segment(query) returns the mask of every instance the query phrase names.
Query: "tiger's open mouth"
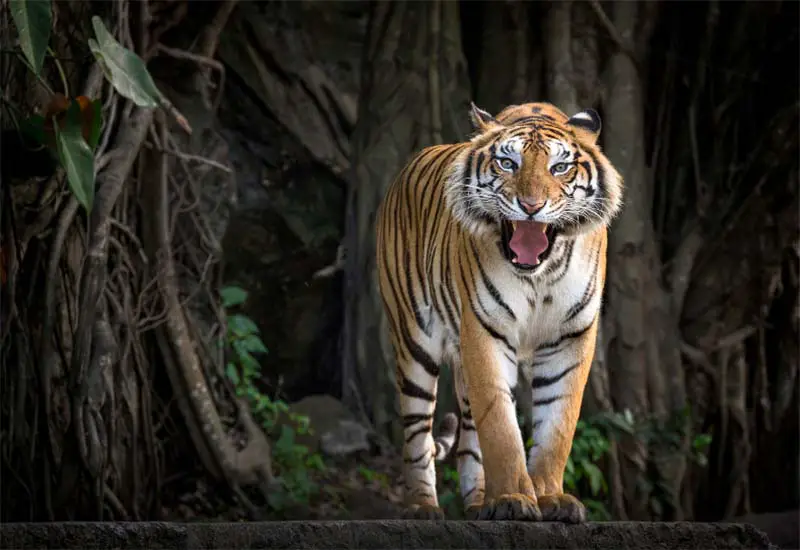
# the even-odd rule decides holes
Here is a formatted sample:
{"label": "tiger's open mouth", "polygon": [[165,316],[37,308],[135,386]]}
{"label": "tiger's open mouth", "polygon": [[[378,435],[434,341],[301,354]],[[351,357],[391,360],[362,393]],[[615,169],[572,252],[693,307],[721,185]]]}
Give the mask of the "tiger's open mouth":
{"label": "tiger's open mouth", "polygon": [[554,226],[534,221],[520,221],[502,220],[501,225],[501,236],[503,252],[508,260],[518,268],[532,270],[548,257],[559,232]]}

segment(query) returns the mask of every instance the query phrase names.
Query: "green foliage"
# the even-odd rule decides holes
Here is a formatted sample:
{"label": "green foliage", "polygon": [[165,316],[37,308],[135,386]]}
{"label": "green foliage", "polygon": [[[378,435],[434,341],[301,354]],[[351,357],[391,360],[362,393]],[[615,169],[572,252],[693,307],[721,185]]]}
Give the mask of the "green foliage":
{"label": "green foliage", "polygon": [[93,54],[102,68],[106,77],[119,94],[129,99],[139,106],[153,108],[158,106],[162,95],[156,86],[144,62],[138,55],[119,44],[108,31],[99,16],[92,16],[92,23],[97,40],[89,38],[88,43]]}
{"label": "green foliage", "polygon": [[359,466],[358,469],[359,474],[363,477],[365,481],[370,482],[377,482],[385,489],[389,487],[390,482],[388,477],[385,473],[377,472],[364,466]]}
{"label": "green foliage", "polygon": [[[564,476],[564,485],[565,491],[580,496],[587,508],[590,520],[597,521],[607,520],[611,517],[604,502],[608,489],[604,473],[597,465],[610,449],[610,442],[608,433],[603,429],[604,424],[596,419],[582,419],[578,421],[570,455],[567,460]],[[588,491],[580,490],[586,486]]]}
{"label": "green foliage", "polygon": [[81,108],[78,101],[72,101],[67,111],[63,127],[59,124],[55,123],[58,156],[65,169],[68,182],[71,190],[78,200],[89,213],[92,209],[95,179],[93,151],[84,139],[82,133],[82,123]]}
{"label": "green foliage", "polygon": [[437,477],[439,483],[438,494],[440,507],[444,510],[446,517],[453,519],[461,519],[464,517],[463,512],[463,501],[460,491],[460,481],[457,469],[446,464],[438,467]]}
{"label": "green foliage", "polygon": [[[675,453],[684,452],[681,448],[681,442],[687,434],[687,421],[690,415],[690,409],[685,408],[663,422],[653,418],[644,418],[637,421],[630,411],[597,414],[578,422],[571,452],[565,469],[564,482],[565,490],[579,496],[586,505],[590,520],[599,521],[611,519],[607,506],[608,486],[603,472],[598,465],[609,451],[611,440],[623,436],[634,436],[648,446],[658,446]],[[711,441],[710,434],[698,434],[692,438],[688,456],[702,467],[707,463],[706,453]],[[649,504],[656,515],[661,515],[663,507],[658,488],[664,484],[652,470],[647,478],[639,481],[646,490],[654,495]]]}
{"label": "green foliage", "polygon": [[313,473],[325,471],[325,465],[319,453],[311,453],[307,447],[297,442],[295,437],[312,433],[308,417],[291,413],[286,402],[271,397],[262,392],[258,386],[261,376],[260,363],[254,355],[268,353],[267,349],[260,337],[258,328],[250,318],[242,314],[231,314],[227,310],[242,304],[247,300],[247,292],[239,287],[229,286],[220,291],[223,306],[226,311],[227,332],[224,343],[230,353],[230,359],[226,366],[226,375],[233,385],[237,395],[249,403],[254,420],[259,423],[273,442],[273,465],[276,469],[282,490],[269,494],[268,505],[277,512],[281,512],[292,506],[308,504],[310,499],[319,492],[319,486],[314,482]]}
{"label": "green foliage", "polygon": [[19,36],[20,47],[31,68],[35,75],[40,76],[50,36],[52,20],[51,8],[49,0],[9,0],[11,15]]}
{"label": "green foliage", "polygon": [[[61,77],[67,99],[65,115],[61,121],[56,119],[63,111],[53,113],[53,120],[48,122],[41,115],[33,115],[19,124],[19,131],[39,145],[54,147],[58,158],[65,170],[70,190],[89,213],[92,207],[95,181],[94,162],[94,152],[99,142],[102,126],[102,111],[100,101],[83,97],[85,105],[76,98],[70,98],[64,71],[58,59],[53,57],[57,69]],[[151,107],[166,106],[167,102],[156,86],[142,59],[133,52],[122,46],[109,32],[99,17],[93,15],[92,22],[96,39],[88,39],[88,45],[103,70],[105,76],[119,94],[131,100],[141,107]],[[51,89],[41,76],[45,56],[49,49],[48,45],[51,33],[52,17],[51,0],[10,0],[11,15],[18,33],[20,48],[30,69],[47,88]],[[55,133],[55,143],[48,142],[47,125],[50,122]]]}

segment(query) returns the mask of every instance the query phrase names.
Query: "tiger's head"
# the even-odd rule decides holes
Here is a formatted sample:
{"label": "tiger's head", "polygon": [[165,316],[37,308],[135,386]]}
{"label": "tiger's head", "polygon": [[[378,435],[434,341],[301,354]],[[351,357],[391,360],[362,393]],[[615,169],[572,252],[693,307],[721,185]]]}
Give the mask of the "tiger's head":
{"label": "tiger's head", "polygon": [[472,104],[471,119],[476,132],[469,145],[454,163],[448,182],[448,199],[455,216],[469,230],[480,233],[487,227],[499,227],[509,260],[522,269],[532,269],[546,258],[558,235],[574,236],[609,224],[621,207],[623,182],[621,176],[601,151],[597,143],[601,127],[599,115],[589,108],[570,117],[548,103],[531,103],[507,107],[496,118]]}

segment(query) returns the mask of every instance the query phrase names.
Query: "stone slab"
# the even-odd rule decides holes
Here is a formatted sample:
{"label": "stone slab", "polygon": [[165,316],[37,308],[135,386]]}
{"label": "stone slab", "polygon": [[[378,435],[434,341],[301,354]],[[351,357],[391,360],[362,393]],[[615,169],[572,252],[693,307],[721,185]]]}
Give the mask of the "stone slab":
{"label": "stone slab", "polygon": [[432,548],[487,549],[639,549],[643,550],[718,549],[761,549],[774,548],[762,532],[749,524],[680,522],[674,523],[618,522],[590,523],[577,526],[549,523],[385,520],[370,521],[200,523],[174,523],[152,522],[130,523],[12,523],[0,525],[0,549],[131,549],[136,548],[159,549],[280,549],[284,548],[327,549],[428,549]]}

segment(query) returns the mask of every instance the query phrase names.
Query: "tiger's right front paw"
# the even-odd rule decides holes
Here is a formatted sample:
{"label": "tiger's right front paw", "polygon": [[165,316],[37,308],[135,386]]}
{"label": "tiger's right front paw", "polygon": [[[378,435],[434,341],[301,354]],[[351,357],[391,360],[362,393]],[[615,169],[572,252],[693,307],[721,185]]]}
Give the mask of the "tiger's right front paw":
{"label": "tiger's right front paw", "polygon": [[402,514],[403,519],[430,520],[444,520],[445,516],[444,512],[440,507],[427,504],[412,504],[405,508]]}
{"label": "tiger's right front paw", "polygon": [[[477,512],[476,520],[505,520],[528,521],[542,521],[542,515],[537,502],[535,498],[519,493],[501,495],[495,499],[486,501]],[[474,514],[475,510],[467,510]]]}

